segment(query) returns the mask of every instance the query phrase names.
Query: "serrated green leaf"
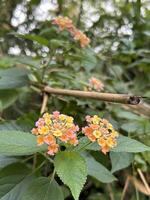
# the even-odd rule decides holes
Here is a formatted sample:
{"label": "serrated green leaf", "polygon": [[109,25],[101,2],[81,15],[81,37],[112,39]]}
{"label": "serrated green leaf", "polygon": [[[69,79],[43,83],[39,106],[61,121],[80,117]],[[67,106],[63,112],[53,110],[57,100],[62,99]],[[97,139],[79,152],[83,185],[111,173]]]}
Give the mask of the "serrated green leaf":
{"label": "serrated green leaf", "polygon": [[133,160],[134,157],[132,153],[122,152],[110,152],[110,156],[112,167],[111,172],[113,173],[121,169],[125,168],[129,166]]}
{"label": "serrated green leaf", "polygon": [[112,181],[116,180],[116,179],[108,169],[104,167],[101,163],[97,162],[93,157],[88,154],[85,154],[83,155],[86,161],[88,168],[88,175],[92,176],[93,177],[101,182],[106,183],[112,182]]}
{"label": "serrated green leaf", "polygon": [[33,179],[33,177],[28,175],[30,171],[29,170],[24,164],[16,163],[17,164],[12,164],[6,167],[1,170],[0,171],[0,199],[3,200],[20,200],[21,197],[23,193],[26,189],[28,185]]}
{"label": "serrated green leaf", "polygon": [[24,194],[22,196],[21,200],[53,200],[62,200],[64,199],[62,190],[61,189],[61,188],[55,180],[54,179],[51,183],[50,180],[51,179],[44,177],[40,177],[36,179],[28,186],[28,187]]}
{"label": "serrated green leaf", "polygon": [[37,146],[36,138],[37,137],[31,134],[26,132],[16,131],[0,131],[0,154],[2,155],[11,156],[28,155],[45,150],[46,150],[46,146],[45,145],[39,146]]}
{"label": "serrated green leaf", "polygon": [[70,152],[64,151],[66,152],[61,152],[56,155],[54,162],[55,168],[57,173],[60,178],[70,189],[73,196],[75,200],[78,200],[80,192],[81,192],[83,186],[86,181],[87,173],[87,168],[85,160],[81,157],[79,153],[75,152]]}
{"label": "serrated green leaf", "polygon": [[118,139],[117,140],[117,146],[110,151],[117,152],[126,152],[135,153],[147,151],[150,151],[150,147],[138,141],[125,136],[120,135]]}

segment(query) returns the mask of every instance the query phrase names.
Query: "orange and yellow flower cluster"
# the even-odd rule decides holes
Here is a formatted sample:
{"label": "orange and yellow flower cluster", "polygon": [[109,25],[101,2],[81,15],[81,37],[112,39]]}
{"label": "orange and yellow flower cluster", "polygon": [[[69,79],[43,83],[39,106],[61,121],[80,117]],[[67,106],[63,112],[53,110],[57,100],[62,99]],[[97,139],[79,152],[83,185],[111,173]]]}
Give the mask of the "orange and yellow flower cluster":
{"label": "orange and yellow flower cluster", "polygon": [[53,155],[58,152],[59,148],[59,141],[60,141],[76,146],[78,143],[77,135],[76,134],[79,129],[80,128],[73,123],[73,118],[69,116],[62,114],[61,114],[57,111],[56,111],[52,114],[46,113],[37,121],[35,125],[37,127],[32,129],[32,134],[37,135],[37,141],[38,145],[47,144],[48,146],[48,152],[46,152],[50,155]]}
{"label": "orange and yellow flower cluster", "polygon": [[53,19],[52,23],[56,25],[58,25],[58,26],[61,31],[65,29],[68,30],[75,40],[79,41],[81,46],[81,47],[85,47],[86,46],[90,43],[90,39],[81,31],[74,26],[72,20],[71,20],[67,17],[60,16],[56,17],[55,19]]}
{"label": "orange and yellow flower cluster", "polygon": [[91,77],[89,80],[89,90],[94,90],[99,92],[103,90],[104,89],[104,85],[101,81],[94,77]]}
{"label": "orange and yellow flower cluster", "polygon": [[117,144],[117,142],[118,132],[114,130],[113,126],[105,119],[102,119],[96,115],[92,116],[94,117],[87,116],[86,119],[88,126],[82,128],[82,132],[87,136],[89,140],[93,142],[97,142],[100,146],[101,147],[101,151],[105,154],[110,151],[110,149],[115,147]]}

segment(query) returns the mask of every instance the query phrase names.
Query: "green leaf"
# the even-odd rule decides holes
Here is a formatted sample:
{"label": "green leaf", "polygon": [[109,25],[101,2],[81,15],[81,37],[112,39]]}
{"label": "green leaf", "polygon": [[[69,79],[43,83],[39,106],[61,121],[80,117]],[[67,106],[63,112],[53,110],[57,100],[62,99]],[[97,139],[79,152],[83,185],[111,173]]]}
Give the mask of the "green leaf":
{"label": "green leaf", "polygon": [[27,72],[29,71],[23,68],[8,68],[10,69],[0,70],[0,89],[6,89],[17,88],[22,87],[28,84],[28,76],[27,76],[29,72]]}
{"label": "green leaf", "polygon": [[136,140],[132,139],[131,138],[120,135],[117,141],[117,146],[110,151],[117,152],[126,152],[135,153],[147,151],[150,151],[150,147],[149,147],[142,143]]}
{"label": "green leaf", "polygon": [[39,146],[37,146],[36,138],[37,137],[31,134],[26,132],[16,131],[0,131],[0,154],[2,155],[11,156],[28,155],[45,150],[46,150],[46,146],[45,145]]}
{"label": "green leaf", "polygon": [[28,187],[23,196],[21,199],[22,200],[62,200],[64,199],[62,190],[61,189],[61,188],[55,180],[54,180],[51,182],[49,178],[42,177],[38,177],[40,178],[35,179]]}
{"label": "green leaf", "polygon": [[61,152],[56,155],[54,162],[55,168],[57,173],[60,178],[70,189],[73,196],[75,200],[78,200],[80,192],[81,192],[83,186],[86,181],[87,173],[87,168],[85,160],[76,152],[70,152],[64,151],[66,152]]}
{"label": "green leaf", "polygon": [[81,139],[80,137],[79,144],[80,145],[78,145],[72,150],[77,151],[91,150],[96,151],[100,150],[100,146],[95,142],[93,143],[86,137],[82,137]]}
{"label": "green leaf", "polygon": [[84,157],[86,161],[88,168],[88,175],[92,176],[93,177],[101,182],[106,183],[112,182],[112,181],[116,180],[116,179],[108,169],[104,167],[101,163],[97,162],[93,157],[88,154],[84,155]]}
{"label": "green leaf", "polygon": [[10,131],[18,130],[16,131],[20,130],[19,131],[21,130],[22,132],[22,127],[18,126],[15,121],[7,121],[9,122],[6,121],[1,123],[0,124],[0,131],[5,130],[10,130],[8,131],[12,130]]}
{"label": "green leaf", "polygon": [[96,64],[97,64],[97,60],[94,52],[90,49],[85,49],[82,53],[82,64],[84,67],[86,71],[90,71],[95,68]]}
{"label": "green leaf", "polygon": [[2,168],[12,163],[18,162],[18,159],[17,159],[13,157],[4,156],[0,155],[0,168]]}
{"label": "green leaf", "polygon": [[1,111],[9,107],[10,106],[17,100],[19,92],[16,90],[3,90],[0,94],[0,100],[1,104],[0,111]]}
{"label": "green leaf", "polygon": [[34,41],[42,45],[48,46],[49,42],[48,40],[40,36],[31,34],[21,35],[23,34],[16,34],[16,36],[27,39]]}
{"label": "green leaf", "polygon": [[[111,149],[111,151],[116,152],[124,152],[135,153],[139,152],[150,151],[150,147],[138,141],[125,136],[119,135],[118,139],[117,140],[117,145],[116,147]],[[76,148],[73,150],[78,151],[85,150],[85,149],[87,150],[98,151],[100,150],[100,146],[95,142],[89,144],[87,139],[84,137],[79,140],[81,140],[81,144],[77,145],[80,146]]]}
{"label": "green leaf", "polygon": [[21,197],[23,193],[26,189],[28,185],[33,179],[33,177],[28,175],[30,171],[29,170],[24,164],[16,163],[17,164],[12,164],[6,167],[1,170],[0,171],[0,199],[3,200],[20,200]]}
{"label": "green leaf", "polygon": [[112,165],[112,167],[111,172],[113,173],[121,169],[125,168],[129,166],[133,160],[134,157],[132,153],[122,152],[110,152],[110,157]]}
{"label": "green leaf", "polygon": [[137,121],[131,121],[133,122],[124,123],[121,127],[121,128],[129,133],[136,132],[140,127],[140,123]]}

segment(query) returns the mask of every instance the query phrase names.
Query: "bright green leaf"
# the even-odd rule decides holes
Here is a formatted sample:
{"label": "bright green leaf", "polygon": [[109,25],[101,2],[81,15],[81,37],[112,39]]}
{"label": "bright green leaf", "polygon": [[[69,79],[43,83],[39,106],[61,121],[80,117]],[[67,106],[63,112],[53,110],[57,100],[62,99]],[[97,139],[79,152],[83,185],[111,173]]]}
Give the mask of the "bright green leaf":
{"label": "bright green leaf", "polygon": [[80,192],[81,192],[83,186],[86,181],[87,173],[87,168],[86,163],[82,157],[76,152],[70,152],[64,151],[66,152],[61,152],[56,155],[54,162],[55,168],[57,173],[60,178],[70,189],[73,196],[75,200],[78,200]]}

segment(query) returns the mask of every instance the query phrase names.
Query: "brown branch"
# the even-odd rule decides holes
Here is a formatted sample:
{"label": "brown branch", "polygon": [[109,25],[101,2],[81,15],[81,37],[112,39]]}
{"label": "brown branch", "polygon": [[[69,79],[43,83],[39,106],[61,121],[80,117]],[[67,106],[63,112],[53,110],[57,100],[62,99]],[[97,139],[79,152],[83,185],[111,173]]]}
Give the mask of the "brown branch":
{"label": "brown branch", "polygon": [[124,108],[128,110],[131,110],[137,114],[146,116],[150,117],[150,105],[146,103],[143,102],[138,105],[123,105]]}
{"label": "brown branch", "polygon": [[119,94],[107,93],[91,92],[75,90],[63,89],[52,88],[48,86],[46,86],[43,88],[44,92],[46,92],[52,94],[67,96],[70,96],[82,98],[88,98],[103,101],[118,103],[126,104],[135,105],[139,104],[141,100],[141,98],[140,96],[136,96],[124,94]]}

